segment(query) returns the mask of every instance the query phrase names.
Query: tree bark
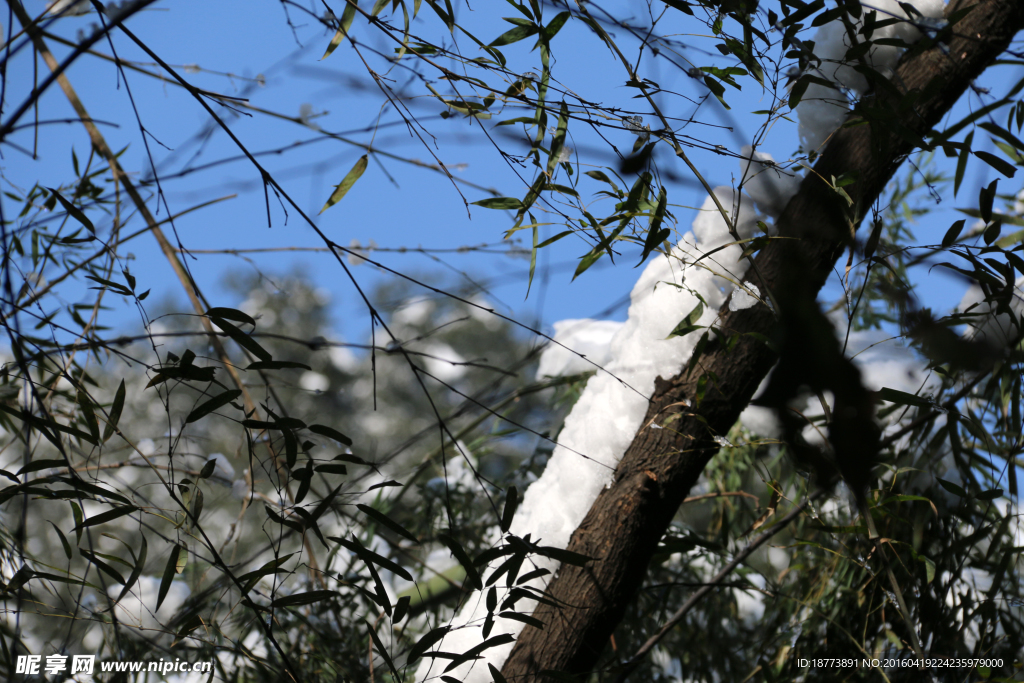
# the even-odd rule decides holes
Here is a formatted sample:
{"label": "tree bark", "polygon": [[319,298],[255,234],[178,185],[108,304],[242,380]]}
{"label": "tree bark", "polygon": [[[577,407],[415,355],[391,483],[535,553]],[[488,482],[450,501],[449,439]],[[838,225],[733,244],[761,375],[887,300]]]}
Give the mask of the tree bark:
{"label": "tree bark", "polygon": [[[729,431],[776,360],[774,352],[749,332],[770,337],[776,324],[775,313],[763,304],[741,311],[722,310],[719,327],[727,334],[741,335],[732,351],[709,345],[693,374],[658,380],[643,424],[617,468],[613,484],[602,492],[569,542],[568,550],[594,558],[586,567],[563,566],[547,589],[559,606],[539,605],[533,615],[546,629],[524,628],[501,673],[510,681],[540,681],[544,670],[578,673],[592,669],[644,577],[653,552],[683,500],[718,447],[712,437]],[[937,46],[905,55],[891,81],[898,92],[881,92],[861,103],[851,117],[861,116],[871,123],[839,129],[776,223],[780,234],[799,240],[772,240],[758,255],[746,279],[763,291],[781,295],[784,306],[787,291],[797,287],[814,295],[822,287],[843,249],[848,245],[865,210],[876,200],[899,165],[915,149],[914,139],[927,135],[978,76],[1005,51],[1014,35],[1024,27],[1024,3],[1020,0],[951,2],[951,8],[975,6],[955,27],[947,48]],[[860,211],[852,217],[827,180],[855,173],[856,182],[844,188]],[[705,371],[717,376],[697,409],[684,405],[695,398],[697,378]]]}

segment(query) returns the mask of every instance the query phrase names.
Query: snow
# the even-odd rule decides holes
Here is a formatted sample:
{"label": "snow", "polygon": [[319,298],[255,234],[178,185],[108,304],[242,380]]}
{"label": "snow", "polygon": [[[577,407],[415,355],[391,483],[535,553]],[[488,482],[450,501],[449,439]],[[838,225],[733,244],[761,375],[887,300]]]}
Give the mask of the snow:
{"label": "snow", "polygon": [[299,379],[299,386],[305,391],[317,394],[325,391],[329,388],[330,382],[328,378],[324,375],[311,370],[303,372]]}
{"label": "snow", "polygon": [[[669,253],[652,258],[632,290],[627,322],[616,326],[586,321],[566,321],[555,329],[575,349],[605,360],[602,338],[611,335],[604,371],[593,375],[566,420],[544,474],[527,489],[510,531],[519,538],[529,533],[533,542],[564,549],[602,489],[609,485],[616,466],[641,426],[658,376],[671,376],[681,370],[701,336],[697,333],[668,338],[673,329],[703,298],[703,312],[696,323],[705,327],[715,323],[720,308],[748,267],[739,245],[731,245],[694,263],[711,250],[735,241],[713,200],[707,197],[691,229]],[[482,642],[482,623],[487,611],[483,592],[472,594],[452,621],[453,630],[434,648],[441,652],[464,652]],[[736,213],[735,205],[740,198],[735,230],[741,240],[754,236],[761,216],[755,213],[750,196],[737,197],[730,187],[718,187],[713,191],[730,215]],[[512,643],[483,651],[483,659],[461,665],[447,674],[466,683],[490,683],[489,663],[500,669],[512,648]],[[570,372],[574,356],[551,351],[542,360],[542,372]],[[426,657],[417,674],[417,681],[437,680],[443,667]],[[518,634],[523,624],[498,618],[490,635]],[[556,571],[558,564],[545,558],[533,558],[534,566]],[[532,581],[529,585],[538,590],[545,587],[549,576]],[[482,572],[485,580],[504,558],[500,558]],[[519,603],[520,609],[531,610],[528,600]],[[502,602],[504,586],[498,585],[498,601]]]}
{"label": "snow", "polygon": [[610,344],[612,339],[624,323],[613,321],[600,321],[588,319],[568,319],[554,323],[554,343],[547,345],[541,354],[537,374],[537,378],[569,376],[595,370],[611,361]]}
{"label": "snow", "polygon": [[749,284],[744,287],[735,286],[729,301],[729,310],[734,311],[749,309],[759,302],[760,298],[760,289],[755,285]]}
{"label": "snow", "polygon": [[[838,19],[820,27],[813,37],[815,55],[823,61],[818,68],[811,69],[809,73],[836,83],[838,89],[812,83],[807,88],[797,108],[800,123],[799,134],[804,152],[819,151],[829,137],[844,121],[849,111],[850,101],[864,95],[869,85],[867,78],[849,65],[843,63],[844,57],[853,44],[844,24]],[[864,57],[865,64],[887,77],[900,57],[903,49],[890,45],[874,45]],[[860,19],[851,20],[858,32],[868,11],[875,10],[879,22],[892,18],[907,19],[907,14],[896,0],[871,0],[861,3],[864,10]],[[911,22],[899,22],[895,24],[875,29],[871,37],[874,42],[883,39],[901,39],[909,44],[921,38],[921,32]],[[941,0],[914,0],[908,3],[913,6],[925,17],[931,19],[942,19],[946,4]],[[858,33],[858,41],[864,37]]]}
{"label": "snow", "polygon": [[741,164],[743,176],[742,188],[750,197],[761,212],[776,218],[781,213],[789,199],[797,192],[803,176],[796,175],[779,167],[770,154],[762,152],[755,152],[751,146],[744,146],[741,152],[742,159]]}
{"label": "snow", "polygon": [[427,371],[433,376],[446,383],[452,383],[464,377],[467,368],[464,364],[467,360],[448,345],[440,342],[434,342],[423,347],[422,352],[425,354],[422,359]]}

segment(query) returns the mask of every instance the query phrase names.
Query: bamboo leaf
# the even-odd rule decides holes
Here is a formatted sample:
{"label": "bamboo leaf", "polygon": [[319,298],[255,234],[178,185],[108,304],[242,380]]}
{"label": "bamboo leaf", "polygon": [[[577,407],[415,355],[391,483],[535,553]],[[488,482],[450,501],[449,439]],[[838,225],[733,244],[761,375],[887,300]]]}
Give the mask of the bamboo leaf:
{"label": "bamboo leaf", "polygon": [[971,145],[974,133],[972,130],[965,138],[958,160],[957,167],[955,172],[954,191],[954,197],[955,197],[963,180],[966,170],[969,157],[971,153]]}
{"label": "bamboo leaf", "polygon": [[57,533],[65,554],[68,560],[72,560],[72,549],[69,542],[61,530],[51,521],[47,520]]}
{"label": "bamboo leaf", "polygon": [[489,47],[498,47],[511,44],[522,40],[539,32],[540,29],[534,25],[528,26],[519,26],[504,33],[489,44]]}
{"label": "bamboo leaf", "polygon": [[290,595],[279,598],[271,602],[271,608],[292,607],[306,605],[326,600],[339,595],[338,591],[330,590],[314,590]]}
{"label": "bamboo leaf", "polygon": [[695,324],[703,314],[704,310],[703,303],[698,302],[695,308],[682,320],[676,325],[670,333],[667,338],[681,337],[703,327]]}
{"label": "bamboo leaf", "polygon": [[482,590],[483,583],[479,574],[468,555],[457,540],[447,533],[440,533],[438,538],[444,545],[448,547],[459,563],[465,569],[468,581],[478,590]]}
{"label": "bamboo leaf", "polygon": [[186,418],[186,423],[193,423],[210,413],[238,398],[242,394],[241,390],[229,390],[205,402],[194,409]]}
{"label": "bamboo leaf", "polygon": [[124,380],[122,379],[115,394],[114,400],[111,406],[107,420],[107,424],[104,430],[103,439],[104,444],[114,434],[123,411],[126,393]]}
{"label": "bamboo leaf", "polygon": [[[336,186],[334,191],[320,212],[321,214],[328,209],[339,202],[349,191],[366,170],[368,163],[368,155],[364,155],[357,160],[357,162],[343,179],[341,183]],[[262,360],[270,360],[269,357]]]}
{"label": "bamboo leaf", "polygon": [[514,486],[510,486],[508,490],[500,524],[500,527],[503,532],[508,532],[515,513],[519,504],[518,489]]}
{"label": "bamboo leaf", "polygon": [[95,235],[95,228],[91,221],[82,211],[67,200],[56,190],[51,188],[47,188],[73,218],[80,223],[91,233]]}
{"label": "bamboo leaf", "polygon": [[248,324],[255,327],[257,322],[252,317],[237,309],[222,307],[214,307],[206,311],[205,315],[208,317],[214,317]]}
{"label": "bamboo leaf", "polygon": [[172,549],[165,567],[159,588],[156,608],[158,611],[167,594],[173,579],[177,571],[179,555],[185,550],[180,544],[175,544]]}
{"label": "bamboo leaf", "polygon": [[212,323],[216,325],[229,337],[258,358],[263,361],[272,361],[272,355],[261,347],[255,340],[235,326],[223,319],[215,316],[209,318]]}
{"label": "bamboo leaf", "polygon": [[314,424],[309,426],[310,431],[323,436],[333,439],[346,446],[352,446],[352,440],[348,437],[340,432],[328,426],[318,424]]}
{"label": "bamboo leaf", "polygon": [[431,646],[438,642],[451,630],[452,626],[441,626],[430,631],[418,640],[414,646],[410,649],[407,660],[410,663],[421,657]]}
{"label": "bamboo leaf", "polygon": [[85,520],[79,525],[72,530],[76,531],[81,528],[85,528],[105,523],[136,511],[138,508],[132,505],[117,508],[92,516]]}
{"label": "bamboo leaf", "polygon": [[142,572],[147,558],[148,548],[147,542],[144,534],[141,538],[141,544],[134,568],[122,590],[115,601],[115,603],[119,602],[135,584]]}
{"label": "bamboo leaf", "polygon": [[402,680],[391,658],[383,644],[376,633],[373,627],[368,621],[364,620],[366,626],[370,636],[378,652],[386,662],[393,676],[395,681]]}
{"label": "bamboo leaf", "polygon": [[373,508],[363,504],[357,504],[356,507],[365,514],[398,534],[408,539],[414,543],[419,543],[419,539],[401,525],[390,518],[383,513]]}
{"label": "bamboo leaf", "polygon": [[667,208],[667,191],[663,184],[659,191],[658,203],[652,220],[648,230],[640,262],[637,266],[645,262],[652,251],[668,238],[671,233],[670,229],[662,229],[661,226],[664,220]]}
{"label": "bamboo leaf", "polygon": [[480,206],[484,208],[503,210],[518,210],[524,208],[522,203],[518,198],[504,197],[496,197],[472,202],[472,204]]}

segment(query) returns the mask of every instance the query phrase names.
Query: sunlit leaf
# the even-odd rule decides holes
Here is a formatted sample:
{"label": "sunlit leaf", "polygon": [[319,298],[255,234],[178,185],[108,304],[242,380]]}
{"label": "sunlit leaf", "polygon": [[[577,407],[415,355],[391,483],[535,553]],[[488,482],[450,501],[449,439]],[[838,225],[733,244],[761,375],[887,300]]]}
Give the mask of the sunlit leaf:
{"label": "sunlit leaf", "polygon": [[[329,208],[338,203],[349,191],[356,182],[364,173],[368,164],[368,155],[363,155],[357,161],[353,167],[337,186],[321,210],[321,214]],[[269,357],[262,360],[270,360]]]}

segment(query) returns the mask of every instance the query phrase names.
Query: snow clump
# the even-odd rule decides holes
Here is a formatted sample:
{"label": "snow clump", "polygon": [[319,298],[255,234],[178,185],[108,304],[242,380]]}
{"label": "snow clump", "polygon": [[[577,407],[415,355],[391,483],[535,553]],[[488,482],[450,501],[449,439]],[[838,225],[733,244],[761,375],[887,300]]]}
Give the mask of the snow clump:
{"label": "snow clump", "polygon": [[[809,69],[808,74],[833,82],[836,88],[812,83],[806,89],[797,108],[799,119],[799,134],[804,152],[819,151],[828,138],[843,122],[849,112],[851,103],[865,94],[870,85],[867,78],[855,68],[860,62],[846,62],[845,57],[853,43],[844,23],[838,19],[820,27],[813,37],[814,53],[821,61],[820,66]],[[878,23],[894,18],[908,20],[874,29],[870,39],[876,42],[863,57],[864,63],[887,78],[902,54],[902,48],[892,45],[878,45],[876,41],[897,39],[909,44],[918,40],[923,35],[914,22],[921,23],[921,17],[909,18],[902,5],[912,5],[927,20],[943,19],[945,6],[944,0],[917,0],[901,3],[896,0],[862,0],[863,11],[860,18],[850,17],[859,42],[865,39],[860,32],[867,14],[874,10]]]}
{"label": "snow clump", "polygon": [[570,376],[594,370],[607,364],[611,359],[610,343],[612,339],[624,323],[613,321],[601,321],[589,319],[568,319],[554,323],[554,342],[547,345],[541,354],[537,374],[537,378]]}

